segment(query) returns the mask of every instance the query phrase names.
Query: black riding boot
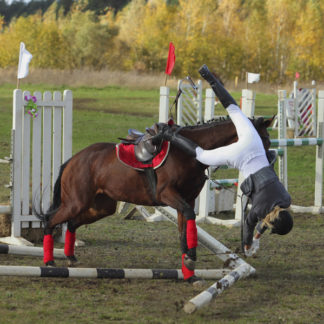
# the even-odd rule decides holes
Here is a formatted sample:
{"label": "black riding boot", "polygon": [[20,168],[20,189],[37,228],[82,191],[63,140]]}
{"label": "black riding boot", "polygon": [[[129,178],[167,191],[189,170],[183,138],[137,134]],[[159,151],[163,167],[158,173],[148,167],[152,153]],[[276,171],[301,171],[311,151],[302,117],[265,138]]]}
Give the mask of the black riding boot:
{"label": "black riding boot", "polygon": [[196,149],[198,146],[197,144],[190,140],[186,138],[181,135],[177,134],[173,134],[173,135],[170,141],[171,143],[172,144],[183,151],[189,155],[193,157],[196,157]]}
{"label": "black riding boot", "polygon": [[204,64],[199,70],[199,72],[204,79],[209,83],[216,95],[224,107],[225,109],[231,104],[237,105],[236,101],[233,98],[214,75],[214,74],[209,71],[208,67]]}
{"label": "black riding boot", "polygon": [[155,146],[161,139],[164,140],[170,141],[170,143],[183,151],[189,155],[189,156],[196,157],[196,147],[198,147],[198,145],[189,139],[183,136],[172,131],[171,127],[169,127],[166,129],[161,133],[152,138],[152,142]]}

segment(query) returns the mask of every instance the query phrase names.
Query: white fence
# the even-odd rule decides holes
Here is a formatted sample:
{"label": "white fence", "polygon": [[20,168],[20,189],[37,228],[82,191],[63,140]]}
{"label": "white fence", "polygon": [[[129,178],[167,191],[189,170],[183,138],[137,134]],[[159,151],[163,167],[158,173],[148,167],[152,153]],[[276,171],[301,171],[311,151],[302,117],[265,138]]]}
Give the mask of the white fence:
{"label": "white fence", "polygon": [[[203,121],[202,110],[203,112],[202,83],[200,79],[197,83],[197,89],[194,89],[188,79],[184,79],[178,81],[178,90],[181,89],[182,93],[178,100],[176,116],[177,120],[177,124],[182,126],[187,125],[194,125]],[[159,118],[159,122],[167,123],[169,118],[170,97],[170,93],[169,88],[164,86],[160,88],[160,101]]]}
{"label": "white fence", "polygon": [[39,113],[37,117],[33,117],[25,111],[28,103],[24,97],[31,94],[27,91],[23,92],[19,90],[14,90],[13,99],[12,151],[11,194],[11,206],[12,220],[11,237],[21,237],[21,228],[37,228],[41,227],[41,223],[37,217],[32,213],[32,204],[39,208],[40,205],[45,212],[49,208],[52,195],[52,190],[59,171],[60,165],[72,156],[72,92],[68,90],[64,91],[63,98],[61,92],[44,92],[43,96],[41,92],[35,92],[36,102]]}
{"label": "white fence", "polygon": [[306,212],[319,213],[323,212],[322,201],[323,189],[323,164],[324,152],[323,148],[324,124],[324,91],[318,91],[318,104],[317,115],[316,112],[316,107],[313,103],[313,120],[317,120],[316,127],[316,138],[306,138],[304,137],[296,139],[286,139],[286,111],[285,107],[287,106],[289,99],[286,98],[286,91],[283,90],[278,92],[278,136],[278,140],[272,140],[271,147],[278,147],[283,150],[283,155],[280,155],[278,159],[278,175],[280,180],[288,191],[288,179],[287,146],[303,146],[316,145],[315,164],[315,168],[314,205],[309,207],[293,205],[291,207],[294,212]]}
{"label": "white fence", "polygon": [[202,83],[200,79],[197,83],[197,90],[193,89],[192,84],[185,79],[178,82],[178,90],[181,89],[182,93],[178,100],[177,119],[177,124],[182,126],[187,125],[193,125],[198,123],[196,122],[202,122],[202,112],[203,108],[202,97]]}
{"label": "white fence", "polygon": [[[316,87],[310,89],[302,88],[298,88],[298,84],[296,80],[294,83],[293,97],[294,101],[294,107],[293,111],[294,117],[294,133],[295,137],[302,136],[316,136],[316,128],[317,124],[316,117]],[[313,80],[313,86],[315,86],[315,82]]]}

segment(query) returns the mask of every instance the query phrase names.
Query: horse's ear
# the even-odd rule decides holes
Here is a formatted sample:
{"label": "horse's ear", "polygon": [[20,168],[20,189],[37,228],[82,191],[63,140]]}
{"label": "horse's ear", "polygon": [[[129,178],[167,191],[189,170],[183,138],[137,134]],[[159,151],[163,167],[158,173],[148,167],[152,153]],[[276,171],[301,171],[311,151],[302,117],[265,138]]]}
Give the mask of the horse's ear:
{"label": "horse's ear", "polygon": [[274,120],[276,116],[277,115],[273,115],[273,117],[268,119],[264,120],[264,125],[266,128],[270,127]]}

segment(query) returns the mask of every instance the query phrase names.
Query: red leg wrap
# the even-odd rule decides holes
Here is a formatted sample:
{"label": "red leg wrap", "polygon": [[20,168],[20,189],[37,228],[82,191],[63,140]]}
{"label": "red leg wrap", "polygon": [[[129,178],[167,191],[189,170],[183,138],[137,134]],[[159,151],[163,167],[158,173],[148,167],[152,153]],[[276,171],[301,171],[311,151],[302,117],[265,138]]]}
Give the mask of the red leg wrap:
{"label": "red leg wrap", "polygon": [[190,270],[185,266],[183,260],[184,262],[184,258],[186,254],[182,254],[182,271],[184,279],[185,280],[186,280],[193,276],[194,275],[194,271]]}
{"label": "red leg wrap", "polygon": [[188,249],[190,249],[196,247],[197,247],[197,229],[195,220],[188,220],[187,223],[187,243]]}
{"label": "red leg wrap", "polygon": [[72,233],[67,229],[66,233],[65,238],[64,252],[66,256],[73,256],[74,254],[74,249],[76,237],[76,232]]}
{"label": "red leg wrap", "polygon": [[53,253],[54,246],[54,242],[53,238],[51,234],[47,234],[49,235],[44,235],[43,244],[44,255],[43,260],[45,264],[50,261],[52,261],[54,260]]}

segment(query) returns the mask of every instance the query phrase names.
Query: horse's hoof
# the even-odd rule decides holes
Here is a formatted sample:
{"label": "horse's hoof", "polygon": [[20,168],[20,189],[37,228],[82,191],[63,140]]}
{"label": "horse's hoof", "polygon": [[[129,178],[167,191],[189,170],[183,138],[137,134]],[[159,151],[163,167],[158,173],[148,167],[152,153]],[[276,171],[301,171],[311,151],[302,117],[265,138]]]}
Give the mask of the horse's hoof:
{"label": "horse's hoof", "polygon": [[203,279],[194,275],[193,276],[187,279],[186,281],[191,284],[192,284],[194,288],[202,288],[200,287],[204,286],[205,282]]}
{"label": "horse's hoof", "polygon": [[68,267],[72,267],[76,265],[78,261],[76,257],[74,256],[76,255],[71,255],[73,256],[67,256],[68,262]]}
{"label": "horse's hoof", "polygon": [[196,288],[198,288],[205,284],[205,280],[204,280],[201,278],[194,275],[193,276],[187,279],[186,281],[191,284]]}
{"label": "horse's hoof", "polygon": [[195,261],[194,261],[188,256],[186,254],[183,260],[183,262],[187,269],[193,271],[195,270]]}
{"label": "horse's hoof", "polygon": [[201,278],[199,278],[199,280],[193,282],[192,284],[195,289],[200,289],[204,287],[205,287],[206,283],[206,281]]}
{"label": "horse's hoof", "polygon": [[46,268],[47,267],[56,267],[56,264],[54,260],[52,260],[45,263]]}
{"label": "horse's hoof", "polygon": [[193,275],[193,276],[187,279],[186,281],[189,283],[193,283],[200,280],[203,280],[195,275]]}

